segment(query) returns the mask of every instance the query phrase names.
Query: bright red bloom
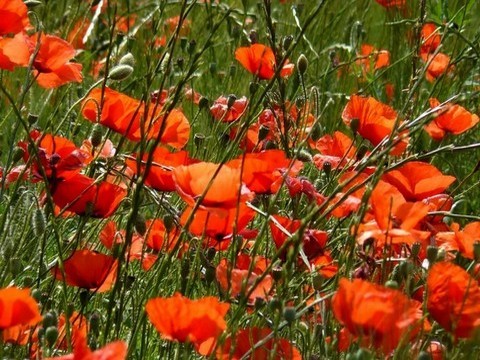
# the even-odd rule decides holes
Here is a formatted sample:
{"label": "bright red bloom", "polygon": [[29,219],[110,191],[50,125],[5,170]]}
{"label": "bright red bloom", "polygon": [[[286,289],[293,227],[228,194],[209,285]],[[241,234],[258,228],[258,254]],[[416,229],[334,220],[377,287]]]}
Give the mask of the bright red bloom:
{"label": "bright red bloom", "polygon": [[171,341],[188,342],[192,343],[202,354],[209,353],[212,349],[206,350],[200,346],[206,342],[214,342],[226,328],[225,317],[230,307],[230,304],[219,302],[216,297],[206,297],[196,300],[192,300],[177,293],[173,297],[165,298],[159,297],[148,300],[146,306],[146,311],[149,319],[163,338]]}
{"label": "bright red bloom", "polygon": [[13,37],[8,37],[0,38],[0,69],[8,70],[9,71],[13,71],[15,67],[19,66],[24,67],[28,66],[31,53],[30,52],[30,46],[28,38],[22,33],[18,33]]}
{"label": "bright red bloom", "polygon": [[211,115],[217,120],[221,120],[223,122],[232,122],[237,120],[245,113],[248,103],[248,99],[244,96],[239,99],[236,99],[230,107],[228,107],[228,97],[220,96],[213,104],[210,108]]}
{"label": "bright red bloom", "polygon": [[342,278],[339,283],[339,288],[332,301],[333,312],[338,321],[344,325],[351,334],[362,338],[368,346],[372,345],[387,354],[397,347],[402,339],[413,337],[420,329],[422,316],[421,303],[410,299],[399,291],[358,279],[352,281]]}
{"label": "bright red bloom", "polygon": [[19,33],[29,27],[30,27],[30,24],[28,16],[28,9],[24,2],[20,0],[0,0],[0,36]]}
{"label": "bright red bloom", "polygon": [[[352,126],[352,123],[355,119],[354,127],[356,127],[358,132],[363,138],[368,140],[375,146],[379,145],[386,138],[390,137],[397,121],[397,113],[389,106],[378,101],[372,97],[367,98],[356,95],[352,95],[349,101],[345,107],[342,114],[342,119],[347,126]],[[406,148],[409,139],[400,139],[398,144],[392,150],[392,155],[400,155]],[[399,137],[397,136],[394,141]]]}
{"label": "bright red bloom", "polygon": [[65,274],[65,279],[62,272],[57,265],[52,268],[52,273],[57,280],[64,281],[69,285],[100,292],[108,291],[112,287],[115,280],[117,268],[117,261],[111,256],[106,255],[86,249],[74,251],[72,255],[67,259],[63,261],[63,265]]}
{"label": "bright red bloom", "polygon": [[402,8],[405,6],[406,2],[406,0],[375,0],[377,3],[386,8],[390,8],[394,7],[398,8]]}
{"label": "bright red bloom", "polygon": [[[448,104],[440,110],[434,120],[425,126],[425,131],[435,140],[442,140],[446,134],[449,133],[456,135],[460,134],[474,127],[479,121],[479,117],[475,114],[471,113],[459,105],[453,104]],[[440,102],[434,98],[430,98],[430,106],[432,109],[439,106]]]}
{"label": "bright red bloom", "polygon": [[51,188],[52,197],[55,204],[62,210],[72,212],[78,215],[86,215],[98,218],[106,218],[112,215],[117,209],[121,201],[125,198],[127,191],[119,186],[105,181],[97,182],[93,179],[80,174],[77,174],[67,179],[56,182]]}
{"label": "bright red bloom", "polygon": [[255,347],[255,345],[266,338],[271,336],[272,330],[267,328],[252,327],[239,330],[235,335],[227,338],[222,347],[218,349],[216,355],[217,359],[226,360],[237,360],[244,359],[247,352],[251,352],[247,359],[264,360],[268,359],[281,360],[301,360],[302,357],[298,349],[290,343],[287,339],[272,337],[262,345]]}
{"label": "bright red bloom", "polygon": [[42,320],[38,305],[31,295],[29,289],[20,289],[16,287],[8,287],[6,288],[0,289],[0,331],[19,325],[35,325]]}
{"label": "bright red bloom", "polygon": [[427,279],[427,307],[429,312],[433,319],[439,323],[443,328],[452,333],[458,338],[470,338],[476,330],[480,329],[480,287],[477,280],[471,277],[463,268],[448,262],[441,262],[433,265],[429,271]]}
{"label": "bright red bloom", "polygon": [[[44,35],[42,34],[40,38],[40,47],[34,61],[34,74],[39,85],[44,88],[55,88],[71,82],[82,82],[83,78],[81,71],[83,66],[78,63],[74,63],[70,61],[75,55],[75,50],[67,41],[52,35]],[[32,39],[36,40],[37,34]]]}
{"label": "bright red bloom", "polygon": [[[276,69],[276,61],[272,49],[267,46],[260,44],[254,44],[247,47],[240,47],[235,52],[235,57],[247,71],[255,75],[260,79],[270,80],[274,76]],[[280,76],[285,77],[292,74],[294,66],[287,61],[280,72]]]}

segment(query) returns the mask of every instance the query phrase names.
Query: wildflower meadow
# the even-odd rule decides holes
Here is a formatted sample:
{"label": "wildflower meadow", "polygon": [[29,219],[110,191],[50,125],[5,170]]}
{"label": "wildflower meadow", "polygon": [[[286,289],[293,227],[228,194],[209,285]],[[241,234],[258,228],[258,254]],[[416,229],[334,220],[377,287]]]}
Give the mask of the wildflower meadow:
{"label": "wildflower meadow", "polygon": [[323,359],[479,359],[480,351],[480,0],[0,0],[0,358],[97,360],[152,359],[318,360]]}

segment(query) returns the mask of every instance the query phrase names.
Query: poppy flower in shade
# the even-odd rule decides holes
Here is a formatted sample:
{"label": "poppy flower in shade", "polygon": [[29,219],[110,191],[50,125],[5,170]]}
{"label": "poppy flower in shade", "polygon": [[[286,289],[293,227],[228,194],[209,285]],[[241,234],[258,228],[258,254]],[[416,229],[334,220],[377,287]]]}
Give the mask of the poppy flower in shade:
{"label": "poppy flower in shade", "polygon": [[[342,114],[342,119],[347,126],[352,126],[352,121],[358,122],[358,126],[354,123],[356,130],[360,136],[369,141],[375,146],[379,145],[386,138],[390,137],[397,121],[397,113],[389,106],[378,101],[372,97],[363,97],[356,95],[352,95],[345,107]],[[398,136],[393,139],[400,142],[392,149],[391,155],[400,155],[405,149],[408,143],[408,139],[404,138],[399,140]]]}
{"label": "poppy flower in shade", "polygon": [[357,64],[361,65],[366,73],[370,72],[373,64],[373,69],[376,70],[386,67],[390,66],[390,53],[386,50],[378,50],[373,46],[369,44],[362,44],[359,56],[360,54],[361,59],[357,60]]}
{"label": "poppy flower in shade", "polygon": [[56,182],[51,189],[52,197],[54,202],[61,210],[72,212],[78,215],[86,215],[97,218],[106,218],[112,215],[117,209],[121,201],[125,198],[127,191],[120,186],[104,181],[98,183],[93,179],[80,174],[76,174],[68,179]]}
{"label": "poppy flower in shade", "polygon": [[348,164],[353,162],[357,150],[352,140],[346,135],[336,130],[333,136],[327,134],[316,141],[313,145],[316,150],[320,151],[320,154],[314,154],[313,161],[316,167],[320,170],[324,169],[325,164],[328,163],[332,169],[339,169],[346,166]]}
{"label": "poppy flower in shade", "polygon": [[[78,63],[74,63],[70,61],[75,55],[75,49],[66,41],[58,37],[51,35],[42,35],[40,37],[40,45],[39,50],[34,60],[34,74],[39,85],[44,88],[55,88],[71,82],[82,82],[83,78],[81,71],[83,66]],[[31,38],[36,40],[36,35]]]}
{"label": "poppy flower in shade", "polygon": [[[253,359],[258,360],[274,359],[277,360],[301,360],[302,357],[298,349],[294,346],[286,339],[282,338],[271,337],[272,331],[271,329],[265,328],[253,327],[239,330],[234,336],[229,336],[221,347],[217,349],[216,355],[216,359],[227,360]],[[254,347],[258,342],[263,342],[261,346]],[[272,338],[263,343],[267,336]],[[248,357],[244,357],[249,353]]]}
{"label": "poppy flower in shade", "polygon": [[413,338],[422,328],[422,304],[409,298],[399,291],[358,279],[352,281],[342,278],[339,282],[339,287],[332,301],[333,312],[337,320],[353,335],[362,338],[364,345],[373,346],[387,354],[396,348],[403,339]]}
{"label": "poppy flower in shade", "polygon": [[28,8],[22,0],[0,0],[0,17],[2,20],[0,23],[0,36],[11,34],[17,34],[30,27],[30,24],[28,16]]}
{"label": "poppy flower in shade", "polygon": [[[219,242],[221,241],[228,240],[232,237],[234,230],[237,234],[241,235],[246,226],[252,221],[256,214],[257,213],[241,202],[238,207],[229,208],[224,211],[210,211],[203,209],[198,209],[194,212],[193,217],[189,225],[188,230],[190,233],[196,236],[207,236]],[[181,226],[186,226],[188,220],[191,215],[193,208],[188,206],[181,215],[180,222]]]}
{"label": "poppy flower in shade", "polygon": [[8,37],[0,38],[0,69],[11,71],[17,66],[24,67],[28,66],[31,53],[30,48],[29,41],[23,33],[19,33],[12,37]]}
{"label": "poppy flower in shade", "polygon": [[422,41],[420,53],[423,54],[427,54],[434,53],[436,49],[437,49],[441,42],[441,36],[439,32],[439,28],[435,24],[431,23],[427,23],[422,27],[421,34],[421,39]]}
{"label": "poppy flower in shade", "polygon": [[[94,89],[84,101],[82,115],[91,122],[97,122],[98,117],[101,124],[126,137],[130,140],[137,142],[141,140],[143,135],[147,139],[156,139],[162,130],[160,141],[164,144],[169,145],[178,149],[183,147],[188,141],[190,133],[190,126],[188,120],[180,109],[173,109],[165,119],[165,114],[162,113],[162,107],[151,103],[147,113],[145,109],[145,103],[113,90],[105,87],[102,99],[102,89]],[[97,115],[99,105],[101,105],[101,112],[100,116]]]}
{"label": "poppy flower in shade", "polygon": [[112,287],[116,277],[117,267],[116,259],[110,256],[86,249],[74,251],[72,255],[67,259],[63,261],[63,265],[65,274],[65,279],[58,265],[54,266],[51,271],[54,277],[60,281],[65,281],[68,285],[82,288],[98,292],[103,292],[108,291]]}
{"label": "poppy flower in shade", "polygon": [[411,161],[394,170],[390,171],[383,175],[382,179],[396,187],[407,200],[421,200],[431,196],[442,193],[457,179],[453,176],[443,175],[436,167],[428,163],[416,161]]}
{"label": "poppy flower in shade", "polygon": [[[206,297],[196,300],[192,300],[177,293],[173,296],[168,298],[159,297],[148,300],[146,304],[146,311],[149,319],[164,339],[174,341],[192,343],[194,347],[204,355],[210,353],[216,340],[226,328],[226,324],[225,317],[230,307],[229,304],[220,302],[216,297]],[[201,345],[207,342],[212,345],[210,349],[207,349]]]}
{"label": "poppy flower in shade", "polygon": [[437,78],[454,70],[454,66],[450,64],[450,57],[446,54],[440,52],[436,54],[430,54],[424,53],[420,54],[421,59],[428,64],[425,75],[428,82],[434,82]]}
{"label": "poppy flower in shade", "polygon": [[8,287],[6,288],[0,289],[0,330],[2,331],[11,327],[22,325],[35,325],[42,320],[38,305],[31,295],[29,289],[22,289],[15,287]]}
{"label": "poppy flower in shade", "polygon": [[[235,169],[225,165],[205,162],[201,162],[195,164],[184,166],[178,166],[173,171],[173,176],[176,186],[177,191],[182,198],[188,205],[193,207],[197,200],[205,208],[229,209],[237,206],[238,203],[251,199],[253,194],[241,181],[241,173],[240,169]],[[204,193],[206,194],[201,198]]]}
{"label": "poppy flower in shade", "polygon": [[213,104],[210,108],[210,112],[215,119],[224,122],[232,122],[237,120],[245,113],[248,103],[248,99],[244,96],[239,99],[235,99],[231,105],[229,106],[228,102],[230,97],[220,96]]}
{"label": "poppy flower in shade", "polygon": [[[275,75],[276,67],[276,61],[274,53],[270,47],[260,44],[253,44],[247,47],[240,47],[235,52],[235,57],[246,70],[255,75],[262,80],[269,80]],[[292,74],[294,67],[295,66],[287,61],[287,60],[280,72],[280,76],[286,77]]]}
{"label": "poppy flower in shade", "polygon": [[432,318],[436,321],[446,330],[454,334],[456,338],[470,338],[480,327],[480,287],[477,279],[472,278],[463,268],[448,262],[441,262],[433,265],[430,269],[427,278],[427,308]]}
{"label": "poppy flower in shade", "polygon": [[[170,152],[165,147],[157,147],[153,153],[152,164],[145,179],[145,184],[156,190],[161,191],[170,192],[175,191],[176,187],[173,178],[173,170],[176,166],[193,164],[199,161],[189,158],[187,151]],[[126,159],[126,163],[129,168],[132,169],[137,176],[144,174],[146,168],[145,164],[148,159],[148,154],[144,154],[141,164],[140,169],[138,168],[137,159],[129,158]],[[136,153],[134,156],[138,156]]]}
{"label": "poppy flower in shade", "polygon": [[[222,259],[217,267],[215,272],[217,280],[222,290],[229,293],[233,299],[241,294],[245,296],[249,293],[248,302],[252,306],[257,298],[267,300],[273,289],[273,279],[270,274],[264,275],[262,280],[257,283],[258,279],[265,271],[268,264],[268,260],[262,257],[257,257],[253,259],[249,256],[245,254],[240,254],[233,268],[226,259]],[[253,271],[249,271],[250,263],[253,261],[257,265],[253,267]]]}
{"label": "poppy flower in shade", "polygon": [[473,222],[468,224],[461,231],[459,223],[452,223],[450,226],[450,231],[442,231],[435,234],[435,239],[436,243],[439,247],[448,251],[455,251],[461,253],[465,257],[473,260],[475,258],[474,253],[474,244],[480,240],[480,222]]}
{"label": "poppy flower in shade", "polygon": [[[471,113],[459,105],[453,104],[448,104],[440,110],[434,120],[424,127],[425,131],[435,140],[442,140],[448,132],[449,133],[456,135],[460,134],[474,127],[479,121],[479,117],[475,114]],[[432,109],[437,107],[441,104],[436,98],[430,98],[430,106]]]}
{"label": "poppy flower in shade", "polygon": [[74,347],[74,351],[72,354],[56,357],[46,358],[46,360],[114,360],[126,360],[128,352],[127,345],[124,341],[117,341],[110,343],[99,349],[92,352],[87,344],[87,339],[85,338],[80,341]]}
{"label": "poppy flower in shade", "polygon": [[406,1],[407,0],[375,0],[377,3],[386,8],[401,8],[405,7]]}
{"label": "poppy flower in shade", "polygon": [[280,150],[266,150],[258,153],[248,153],[226,163],[227,166],[238,169],[242,172],[242,181],[249,189],[257,194],[266,194],[275,192],[279,189],[272,186],[277,180],[281,180],[287,171],[289,176],[296,176],[304,165],[298,160],[293,162],[287,158],[284,151]]}
{"label": "poppy flower in shade", "polygon": [[[37,143],[38,149],[38,157],[48,179],[53,182],[62,179],[68,179],[79,173],[83,167],[87,165],[92,159],[88,152],[80,148],[77,148],[75,144],[66,138],[59,136],[54,136],[50,134],[41,134],[39,131],[35,130],[30,133],[30,138]],[[43,179],[38,163],[34,162],[31,169],[33,176],[38,179]],[[24,161],[27,162],[31,156],[28,151],[29,149],[27,141],[23,141],[18,144],[25,151],[24,156]]]}

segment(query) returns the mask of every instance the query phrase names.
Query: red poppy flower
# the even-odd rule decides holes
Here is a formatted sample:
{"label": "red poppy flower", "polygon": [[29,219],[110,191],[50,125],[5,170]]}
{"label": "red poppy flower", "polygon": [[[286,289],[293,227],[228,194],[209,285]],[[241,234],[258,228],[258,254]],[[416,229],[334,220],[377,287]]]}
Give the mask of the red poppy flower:
{"label": "red poppy flower", "polygon": [[423,54],[427,54],[434,53],[436,49],[437,49],[441,42],[441,36],[436,25],[432,23],[426,23],[422,28],[421,33],[421,37],[422,41],[420,53]]}
{"label": "red poppy flower", "polygon": [[319,139],[314,144],[314,148],[321,152],[313,156],[313,161],[316,167],[320,170],[324,169],[325,164],[328,163],[332,169],[339,169],[345,166],[349,163],[354,162],[351,160],[355,159],[355,154],[357,150],[352,140],[346,135],[336,130],[333,136],[327,134]]}
{"label": "red poppy flower", "polygon": [[[264,339],[271,336],[273,330],[266,328],[251,327],[239,330],[235,335],[227,338],[224,343],[217,351],[216,355],[217,359],[226,360],[234,360],[247,359],[264,360],[268,359],[281,360],[301,360],[302,357],[298,349],[290,343],[287,339],[272,337],[268,340],[264,342]],[[261,346],[254,346],[260,342],[264,343]],[[247,353],[251,354],[245,357]]]}
{"label": "red poppy flower", "polygon": [[470,338],[476,330],[480,329],[480,287],[477,280],[471,277],[465,270],[458,266],[447,262],[435,263],[430,269],[427,279],[427,307],[429,312],[433,319],[439,323],[443,328],[452,333],[458,338]]}
{"label": "red poppy flower", "polygon": [[244,96],[239,99],[235,99],[233,103],[229,108],[228,104],[229,98],[221,95],[213,104],[210,108],[210,112],[215,119],[224,122],[232,122],[237,120],[245,113],[248,103],[248,99]]}
{"label": "red poppy flower", "polygon": [[54,203],[62,210],[72,212],[78,215],[86,215],[98,218],[106,218],[112,215],[117,209],[121,201],[125,198],[127,191],[120,186],[104,181],[96,183],[94,179],[88,177],[80,174],[76,174],[68,179],[59,181],[53,185],[51,190]]}
{"label": "red poppy flower", "polygon": [[406,0],[375,0],[377,3],[386,8],[396,7],[397,8],[402,8],[405,6],[406,2]]}
{"label": "red poppy flower", "polygon": [[[31,46],[30,46],[28,38],[22,33],[18,33],[13,37],[8,37],[0,38],[0,69],[11,71],[17,66],[24,67],[28,66],[31,53],[30,50]],[[3,17],[2,19],[2,25],[3,23]],[[1,13],[0,16],[1,19]]]}
{"label": "red poppy flower", "polygon": [[421,310],[422,304],[409,298],[399,291],[358,279],[352,281],[342,278],[339,282],[339,287],[332,301],[333,312],[338,321],[344,325],[351,334],[362,338],[367,347],[371,345],[387,354],[397,347],[402,339],[414,337],[421,328],[422,311]]}
{"label": "red poppy flower", "polygon": [[390,53],[386,50],[378,50],[373,46],[369,44],[362,44],[360,53],[361,59],[357,60],[357,64],[361,65],[366,73],[371,72],[371,65],[373,65],[374,71],[384,67],[388,67],[390,64]]}
{"label": "red poppy flower", "polygon": [[37,303],[30,294],[30,289],[20,289],[16,287],[8,287],[6,288],[0,289],[0,330],[4,330],[19,325],[35,325],[43,319],[39,311],[39,307]]}
{"label": "red poppy flower", "polygon": [[69,285],[100,292],[108,291],[112,287],[116,277],[117,263],[113,257],[86,249],[74,251],[72,255],[63,262],[65,277],[64,279],[62,272],[57,265],[52,268],[52,274],[57,280],[64,281]]}
{"label": "red poppy flower", "polygon": [[[174,225],[172,229],[167,230],[164,223],[161,219],[155,219],[146,221],[147,231],[145,235],[145,240],[148,247],[158,252],[170,252],[175,249],[180,238],[181,229]],[[189,247],[186,244],[179,247],[185,250]]]}
{"label": "red poppy flower", "polygon": [[[187,151],[169,152],[165,147],[157,147],[154,151],[152,160],[152,164],[148,173],[145,179],[145,184],[159,191],[171,192],[176,190],[174,179],[173,181],[173,170],[176,166],[193,164],[197,162],[197,160],[189,158]],[[137,176],[144,174],[145,170],[145,166],[144,164],[148,158],[148,154],[144,154],[142,164],[139,170],[136,159],[128,158],[126,159],[126,163],[129,168],[132,169]],[[138,156],[135,153],[134,156]]]}
{"label": "red poppy flower", "polygon": [[203,162],[196,164],[176,167],[173,171],[173,176],[178,193],[188,205],[194,206],[197,200],[205,193],[204,197],[201,200],[201,205],[206,208],[229,209],[237,206],[238,203],[251,199],[253,195],[250,191],[241,181],[241,173],[240,169],[235,169],[225,165]]}
{"label": "red poppy flower", "polygon": [[428,63],[427,69],[425,75],[428,82],[433,82],[442,75],[452,71],[454,68],[454,66],[450,64],[450,57],[446,54],[440,52],[436,54],[430,54],[424,53],[420,54],[421,59],[426,63]]}
{"label": "red poppy flower", "polygon": [[443,175],[435,166],[427,163],[416,161],[411,161],[394,170],[387,172],[381,179],[395,186],[407,200],[421,200],[434,195],[442,193],[456,180],[454,176]]}
{"label": "red poppy flower", "polygon": [[[369,141],[375,146],[379,145],[384,139],[389,137],[394,129],[397,117],[397,112],[387,105],[382,103],[371,97],[366,98],[356,95],[352,95],[349,101],[345,107],[342,114],[342,119],[347,126],[351,126],[353,120],[358,121],[357,133]],[[392,155],[400,155],[406,148],[408,141],[407,139],[401,139],[399,143],[392,149]]]}
{"label": "red poppy flower", "polygon": [[[163,298],[159,297],[148,300],[146,304],[146,311],[149,319],[163,338],[171,341],[188,342],[192,343],[198,351],[203,343],[208,342],[214,342],[226,328],[225,316],[229,310],[230,304],[219,302],[217,298],[213,297],[206,297],[196,300],[192,300],[177,293],[173,297],[167,298]],[[202,348],[202,353],[209,352],[206,348]]]}
{"label": "red poppy flower", "polygon": [[281,150],[266,150],[258,153],[248,153],[226,163],[227,166],[241,170],[242,174],[241,180],[249,189],[257,194],[264,194],[272,193],[277,191],[273,185],[277,180],[281,180],[288,169],[288,176],[296,176],[304,165],[299,161],[293,162],[285,156],[285,152]]}
{"label": "red poppy flower", "polygon": [[0,36],[11,34],[15,34],[19,33],[29,27],[30,27],[30,24],[28,16],[28,9],[24,2],[20,0],[0,0],[0,17],[2,20],[0,23]]}
{"label": "red poppy flower", "polygon": [[473,260],[475,258],[474,251],[474,246],[475,242],[479,241],[480,227],[480,222],[473,222],[468,224],[460,231],[460,225],[456,223],[451,224],[450,229],[452,231],[442,231],[435,234],[435,239],[438,246],[448,251],[458,251],[465,257]]}
{"label": "red poppy flower", "polygon": [[[247,71],[255,75],[260,79],[270,80],[274,76],[276,69],[276,62],[274,54],[271,48],[261,44],[254,44],[247,47],[238,48],[235,52],[235,57]],[[285,77],[290,75],[293,71],[294,65],[286,61],[280,73],[280,76]]]}
{"label": "red poppy flower", "polygon": [[[442,140],[446,134],[449,133],[456,135],[460,134],[474,127],[479,121],[479,117],[475,114],[471,113],[461,106],[454,104],[447,104],[443,109],[439,111],[437,115],[432,122],[425,126],[425,131],[435,140]],[[432,109],[439,106],[440,102],[434,98],[430,98],[430,106]]]}
{"label": "red poppy flower", "polygon": [[[78,63],[74,63],[70,61],[75,55],[75,50],[67,41],[52,35],[44,35],[42,34],[40,38],[40,47],[34,61],[34,74],[39,85],[44,88],[55,88],[71,82],[82,82],[83,78],[81,71],[83,66]],[[32,39],[36,39],[37,35],[34,35]]]}
{"label": "red poppy flower", "polygon": [[[140,141],[143,137],[147,139],[156,139],[162,130],[161,142],[178,149],[183,147],[187,143],[190,133],[190,126],[187,119],[181,110],[177,109],[173,109],[167,117],[162,112],[162,107],[154,104],[150,104],[148,114],[145,109],[146,105],[142,102],[126,95],[115,91],[109,88],[105,88],[102,95],[102,89],[94,89],[84,101],[82,115],[91,122],[97,122],[98,116],[101,124],[125,136],[130,140],[136,142]],[[99,105],[102,108],[100,116],[97,115]]]}
{"label": "red poppy flower", "polygon": [[58,357],[45,358],[48,360],[114,360],[126,360],[128,352],[127,345],[124,341],[117,341],[110,343],[99,349],[92,352],[87,344],[87,340],[85,337],[78,345],[74,346],[74,350],[73,354],[66,355]]}

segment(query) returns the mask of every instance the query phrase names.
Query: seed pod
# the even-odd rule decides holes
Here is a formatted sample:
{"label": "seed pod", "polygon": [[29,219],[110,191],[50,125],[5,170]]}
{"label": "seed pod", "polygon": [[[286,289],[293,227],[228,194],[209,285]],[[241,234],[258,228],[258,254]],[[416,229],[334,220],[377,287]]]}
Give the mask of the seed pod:
{"label": "seed pod", "polygon": [[49,346],[53,346],[55,343],[58,337],[58,330],[56,326],[51,326],[45,329],[45,338]]}
{"label": "seed pod", "polygon": [[50,311],[46,313],[43,318],[42,324],[44,328],[47,328],[52,326],[55,327],[58,325],[58,320],[56,312]]}
{"label": "seed pod", "polygon": [[393,280],[389,280],[385,282],[385,286],[392,289],[397,289],[399,288],[399,284],[395,281]]}
{"label": "seed pod", "polygon": [[120,81],[124,80],[130,76],[134,70],[132,66],[126,65],[117,65],[110,71],[109,75],[109,79],[116,81]]}
{"label": "seed pod", "polygon": [[135,64],[135,60],[134,56],[130,53],[127,53],[120,59],[118,64],[121,65],[127,65],[133,68]]}

